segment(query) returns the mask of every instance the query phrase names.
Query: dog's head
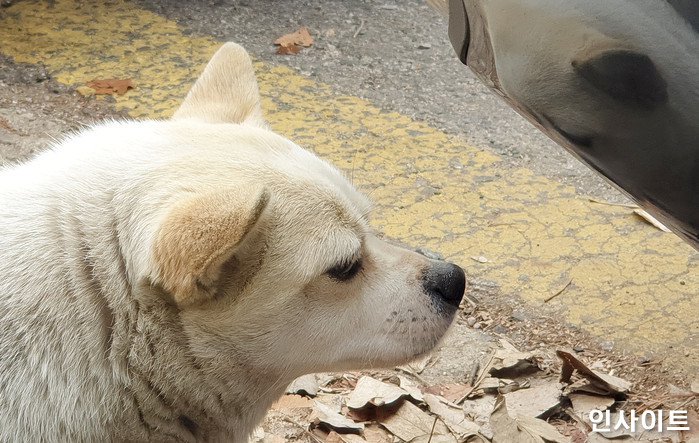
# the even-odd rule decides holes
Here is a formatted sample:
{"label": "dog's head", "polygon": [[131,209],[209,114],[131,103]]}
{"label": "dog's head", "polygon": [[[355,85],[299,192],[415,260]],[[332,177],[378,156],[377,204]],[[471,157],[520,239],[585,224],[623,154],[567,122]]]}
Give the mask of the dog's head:
{"label": "dog's head", "polygon": [[449,327],[464,292],[465,276],[460,268],[386,243],[375,236],[367,222],[370,203],[336,169],[300,147],[264,128],[257,86],[251,62],[242,47],[227,43],[217,52],[174,117],[173,133],[210,160],[179,163],[178,193],[163,206],[150,248],[149,285],[159,288],[176,305],[194,357],[221,368],[235,366],[250,371],[267,371],[274,377],[290,378],[309,372],[400,364],[431,350]]}

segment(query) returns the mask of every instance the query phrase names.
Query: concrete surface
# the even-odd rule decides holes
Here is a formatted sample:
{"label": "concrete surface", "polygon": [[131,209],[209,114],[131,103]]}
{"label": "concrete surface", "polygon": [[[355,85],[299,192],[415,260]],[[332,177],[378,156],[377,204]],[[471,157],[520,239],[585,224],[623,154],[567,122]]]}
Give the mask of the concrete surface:
{"label": "concrete surface", "polygon": [[[699,255],[673,235],[659,231],[634,215],[629,207],[590,202],[588,196],[603,200],[624,201],[618,194],[580,166],[487,92],[454,57],[446,39],[446,21],[417,1],[239,2],[119,1],[93,2],[22,0],[0,10],[0,52],[19,62],[42,63],[57,81],[89,94],[84,82],[96,78],[131,78],[138,88],[115,98],[115,106],[135,118],[168,117],[221,41],[232,40],[243,44],[254,54],[266,117],[273,128],[339,166],[376,202],[373,226],[401,241],[437,251],[465,268],[471,281],[491,288],[483,293],[502,302],[522,302],[529,314],[552,316],[586,330],[616,348],[663,359],[667,366],[691,375],[698,373],[699,307],[695,299],[699,285]],[[274,55],[273,40],[302,26],[308,27],[317,41],[294,57]],[[548,303],[543,300],[564,290]]]}

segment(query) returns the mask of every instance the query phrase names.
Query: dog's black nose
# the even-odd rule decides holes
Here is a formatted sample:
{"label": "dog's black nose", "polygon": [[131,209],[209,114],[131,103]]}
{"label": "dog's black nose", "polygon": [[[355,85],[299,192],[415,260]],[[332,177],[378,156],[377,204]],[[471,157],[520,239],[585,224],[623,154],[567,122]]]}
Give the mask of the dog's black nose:
{"label": "dog's black nose", "polygon": [[423,287],[427,293],[431,296],[440,298],[450,305],[458,307],[463,296],[465,288],[465,275],[463,270],[458,266],[447,262],[437,261],[432,261],[429,267],[424,271],[423,278]]}

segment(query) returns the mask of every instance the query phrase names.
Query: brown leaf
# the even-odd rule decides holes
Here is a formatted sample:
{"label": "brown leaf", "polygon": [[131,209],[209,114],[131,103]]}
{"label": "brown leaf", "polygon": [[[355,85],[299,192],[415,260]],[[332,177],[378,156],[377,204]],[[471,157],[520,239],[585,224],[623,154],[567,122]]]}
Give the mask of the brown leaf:
{"label": "brown leaf", "polygon": [[449,384],[437,385],[431,386],[425,389],[425,392],[430,394],[439,395],[443,397],[452,403],[457,401],[460,399],[470,391],[470,386],[464,384],[458,383]]}
{"label": "brown leaf", "polygon": [[399,387],[392,384],[385,383],[367,376],[361,377],[347,402],[347,407],[355,409],[359,409],[371,404],[378,406],[393,403],[402,397],[409,395],[407,391]]}
{"label": "brown leaf", "polygon": [[377,425],[370,425],[365,428],[364,433],[364,437],[368,443],[392,443],[393,439],[387,431]]}
{"label": "brown leaf", "polygon": [[553,409],[560,405],[561,386],[557,383],[549,383],[526,389],[521,389],[504,395],[509,405],[509,410],[514,413],[525,414],[534,417],[544,417],[550,414]]}
{"label": "brown leaf", "polygon": [[517,418],[513,418],[508,414],[505,397],[500,396],[497,400],[493,411],[490,418],[490,425],[494,436],[493,443],[509,443],[513,442],[524,443],[541,443],[545,442],[566,443],[571,441],[561,434],[550,424],[540,419],[524,416],[518,413]]}
{"label": "brown leaf", "polygon": [[358,432],[364,428],[364,425],[360,423],[356,423],[352,420],[345,417],[334,411],[328,406],[316,400],[314,402],[315,407],[314,412],[316,417],[314,421],[326,425],[329,429],[346,432]]}
{"label": "brown leaf", "polygon": [[397,437],[405,441],[411,441],[417,438],[442,435],[450,435],[449,430],[444,423],[408,401],[403,401],[396,409],[395,404],[377,410],[377,421]]}
{"label": "brown leaf", "polygon": [[575,389],[568,388],[568,392],[581,391],[585,391],[602,395],[610,395],[615,396],[620,394],[624,394],[630,390],[631,385],[628,381],[606,374],[601,373],[590,369],[577,359],[570,353],[558,350],[556,354],[563,362],[561,373],[561,381],[565,383],[569,383],[573,372],[576,371],[587,380],[587,384],[581,385],[577,382]]}
{"label": "brown leaf", "polygon": [[90,81],[86,82],[87,86],[95,90],[95,94],[112,94],[116,93],[122,96],[129,89],[135,89],[135,86],[132,84],[131,79],[95,79]]}
{"label": "brown leaf", "polygon": [[307,47],[313,45],[313,39],[306,28],[302,27],[296,31],[296,32],[284,35],[280,38],[276,39],[274,43],[283,46],[287,46],[291,45],[302,46]]}
{"label": "brown leaf", "polygon": [[283,409],[306,408],[313,408],[313,402],[309,398],[293,394],[295,395],[285,395],[279,398],[271,407],[271,409]]}
{"label": "brown leaf", "polygon": [[276,52],[277,54],[286,55],[292,55],[296,54],[300,51],[300,47],[292,43],[293,44],[283,45],[278,48]]}

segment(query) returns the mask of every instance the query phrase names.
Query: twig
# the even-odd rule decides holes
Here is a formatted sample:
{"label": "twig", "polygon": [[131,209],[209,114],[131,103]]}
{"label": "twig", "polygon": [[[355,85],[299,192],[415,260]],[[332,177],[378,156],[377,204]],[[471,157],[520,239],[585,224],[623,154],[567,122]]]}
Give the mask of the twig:
{"label": "twig", "polygon": [[433,433],[434,435],[434,430],[436,426],[436,423],[438,418],[439,417],[435,416],[431,431],[427,443],[430,443],[432,439]]}
{"label": "twig", "polygon": [[429,386],[429,383],[428,383],[421,377],[416,373],[402,367],[396,367],[397,370],[416,379],[416,380],[424,386]]}
{"label": "twig", "polygon": [[588,201],[594,203],[611,206],[625,207],[628,208],[639,208],[639,205],[629,204],[615,203],[589,198]]}
{"label": "twig", "polygon": [[284,416],[283,420],[287,422],[297,426],[298,427],[308,436],[314,440],[319,443],[323,443],[323,440],[322,440],[315,435],[309,431],[303,426],[297,422],[288,417]]}
{"label": "twig", "polygon": [[353,38],[356,38],[359,33],[362,29],[364,25],[364,19],[360,19],[360,23],[359,27],[356,31],[353,36]]}
{"label": "twig", "polygon": [[484,377],[487,372],[490,368],[495,356],[495,351],[492,351],[489,358],[487,364],[483,368],[475,383],[472,386],[469,391],[454,404],[459,405],[462,403],[472,394],[474,390],[478,388],[479,385],[485,377]]}
{"label": "twig", "polygon": [[560,290],[554,294],[548,297],[544,300],[544,304],[548,302],[562,293],[571,285],[573,280],[571,278],[570,281]]}

